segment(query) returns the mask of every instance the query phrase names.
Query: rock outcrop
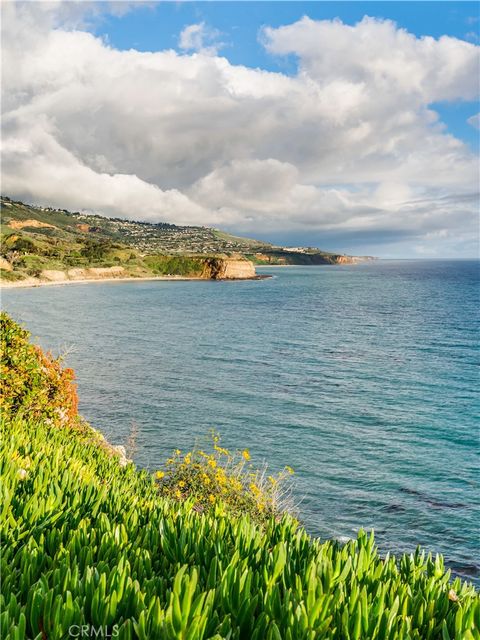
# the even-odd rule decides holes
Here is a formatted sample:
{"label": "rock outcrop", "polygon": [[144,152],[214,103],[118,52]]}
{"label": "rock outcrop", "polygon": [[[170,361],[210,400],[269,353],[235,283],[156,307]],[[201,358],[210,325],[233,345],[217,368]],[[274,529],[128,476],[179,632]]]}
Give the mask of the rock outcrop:
{"label": "rock outcrop", "polygon": [[255,277],[256,273],[253,263],[245,259],[239,258],[238,259],[232,258],[228,258],[223,260],[220,268],[216,276],[217,279],[247,279]]}
{"label": "rock outcrop", "polygon": [[204,277],[217,280],[240,279],[250,279],[256,276],[255,268],[252,262],[242,257],[216,257],[207,259]]}
{"label": "rock outcrop", "polygon": [[336,259],[336,264],[354,264],[356,261],[354,257],[347,256],[343,255],[339,255]]}

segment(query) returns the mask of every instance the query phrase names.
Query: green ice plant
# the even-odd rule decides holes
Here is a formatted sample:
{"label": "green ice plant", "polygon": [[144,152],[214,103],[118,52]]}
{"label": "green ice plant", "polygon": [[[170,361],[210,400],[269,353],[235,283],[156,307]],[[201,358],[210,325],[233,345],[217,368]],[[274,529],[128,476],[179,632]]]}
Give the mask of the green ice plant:
{"label": "green ice plant", "polygon": [[311,640],[316,639],[377,640],[480,640],[480,601],[473,586],[449,575],[441,559],[418,551],[398,557],[380,558],[373,535],[362,532],[346,545],[311,538],[289,513],[258,521],[251,513],[235,513],[219,497],[208,511],[195,510],[195,496],[179,500],[161,494],[156,476],[124,464],[91,428],[72,420],[69,424],[52,422],[49,411],[30,416],[7,402],[2,417],[1,484],[1,557],[0,630],[1,638],[64,639],[82,626],[120,639],[199,640]]}

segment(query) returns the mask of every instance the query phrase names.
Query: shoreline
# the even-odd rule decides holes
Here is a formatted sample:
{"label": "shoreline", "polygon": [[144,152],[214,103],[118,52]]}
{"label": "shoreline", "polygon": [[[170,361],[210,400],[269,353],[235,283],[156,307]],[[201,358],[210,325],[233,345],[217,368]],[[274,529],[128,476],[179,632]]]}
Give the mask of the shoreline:
{"label": "shoreline", "polygon": [[248,278],[231,278],[219,279],[205,278],[198,276],[158,276],[136,277],[115,277],[101,278],[69,279],[57,281],[25,281],[7,282],[0,280],[0,289],[27,288],[34,288],[48,286],[58,286],[74,284],[108,283],[115,282],[137,282],[160,281],[207,281],[230,282],[257,280],[263,280],[272,276],[257,274],[256,276]]}

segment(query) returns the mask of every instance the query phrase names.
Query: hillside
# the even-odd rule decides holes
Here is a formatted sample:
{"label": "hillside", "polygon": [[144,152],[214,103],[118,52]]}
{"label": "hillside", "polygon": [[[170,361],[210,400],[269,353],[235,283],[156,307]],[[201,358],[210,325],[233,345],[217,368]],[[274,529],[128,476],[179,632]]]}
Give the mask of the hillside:
{"label": "hillside", "polygon": [[46,226],[34,229],[36,233],[41,233],[51,237],[82,241],[86,239],[103,240],[126,244],[142,253],[183,254],[218,254],[241,253],[263,248],[268,245],[258,241],[238,237],[206,227],[182,226],[165,223],[151,223],[108,218],[98,215],[90,215],[49,208],[36,207],[1,197],[3,224],[11,227],[11,221],[18,222],[26,226],[14,226],[27,232],[33,232],[34,227],[24,223],[34,220]]}
{"label": "hillside", "polygon": [[[57,282],[111,278],[177,277],[208,279],[238,279],[256,277],[253,264],[236,251],[237,239],[224,233],[217,243],[214,230],[194,227],[181,227],[165,224],[156,225],[110,219],[30,206],[4,197],[2,201],[1,252],[0,264],[3,280],[13,282]],[[244,249],[250,241],[245,239]]]}
{"label": "hillside", "polygon": [[[237,237],[218,230],[206,227],[181,226],[165,223],[156,224],[108,218],[98,215],[91,215],[29,205],[2,196],[1,202],[2,212],[1,236],[2,240],[2,270],[10,272],[4,278],[11,280],[33,277],[38,279],[43,271],[66,271],[71,268],[106,267],[122,267],[126,275],[141,277],[164,274],[198,277],[205,271],[204,264],[199,258],[224,256],[245,259],[255,264],[333,264],[353,261],[347,256],[323,252],[319,250],[297,248],[291,250],[248,238]],[[152,262],[157,267],[152,270]]]}
{"label": "hillside", "polygon": [[[142,471],[78,416],[73,373],[29,343],[28,334],[5,314],[1,315],[2,422],[1,485],[3,494],[1,517],[2,536],[0,622],[1,638],[58,640],[79,633],[79,625],[86,625],[89,637],[113,637],[146,640],[405,640],[479,640],[480,604],[475,588],[457,578],[452,582],[440,556],[434,559],[421,553],[381,559],[372,536],[362,532],[348,544],[312,539],[291,515],[274,510],[269,494],[251,480],[251,466],[247,466],[243,475],[232,476],[231,466],[220,461],[231,454],[215,443],[214,454],[177,452],[155,475]],[[208,499],[202,503],[202,481],[205,487],[208,478]]]}

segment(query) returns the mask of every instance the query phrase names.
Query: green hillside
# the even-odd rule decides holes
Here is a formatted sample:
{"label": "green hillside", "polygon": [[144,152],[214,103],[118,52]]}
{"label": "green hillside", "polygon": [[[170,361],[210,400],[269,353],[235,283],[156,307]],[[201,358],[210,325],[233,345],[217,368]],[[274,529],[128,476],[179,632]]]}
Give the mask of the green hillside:
{"label": "green hillside", "polygon": [[[26,279],[45,280],[45,272],[55,272],[48,277],[55,277],[72,269],[85,271],[75,274],[78,279],[88,279],[87,269],[118,269],[121,277],[138,277],[170,276],[210,278],[220,271],[218,264],[225,258],[240,253],[235,250],[240,240],[223,233],[220,241],[216,239],[217,232],[211,229],[196,227],[179,227],[167,224],[157,225],[109,219],[99,216],[87,216],[66,211],[34,207],[2,197],[1,254],[2,278],[7,281],[20,281]],[[245,246],[250,248],[253,241],[245,240]]]}
{"label": "green hillside", "polygon": [[[87,238],[108,240],[125,244],[134,248],[143,253],[224,254],[243,252],[269,245],[259,241],[238,237],[206,227],[182,226],[165,223],[151,223],[108,218],[100,215],[90,215],[47,208],[36,207],[2,197],[2,222],[7,228],[10,220],[37,220],[52,226],[49,232],[46,228],[43,232],[51,237],[58,236],[65,239],[83,241]],[[25,226],[25,231],[39,233],[40,230]]]}
{"label": "green hillside", "polygon": [[[234,236],[219,230],[206,227],[180,226],[164,223],[155,224],[108,218],[98,215],[89,215],[48,208],[36,207],[2,197],[1,256],[7,262],[2,262],[2,274],[6,280],[17,280],[28,277],[39,277],[43,270],[65,270],[71,268],[123,266],[128,276],[145,277],[153,274],[146,256],[167,256],[176,258],[175,262],[170,261],[160,272],[166,274],[200,276],[203,270],[203,263],[197,257],[228,256],[241,256],[257,264],[332,264],[346,260],[345,256],[309,249],[291,251],[256,240]],[[172,271],[173,264],[182,266],[179,271]],[[156,263],[160,263],[163,259],[157,258]]]}
{"label": "green hillside", "polygon": [[[216,457],[199,451],[196,458],[178,451],[155,475],[139,470],[78,416],[73,373],[28,343],[28,334],[3,313],[1,320],[2,426],[1,472],[2,505],[0,520],[2,535],[0,615],[0,637],[13,640],[59,640],[79,633],[83,624],[91,637],[113,637],[146,640],[438,640],[478,640],[480,636],[480,601],[473,587],[457,579],[452,581],[441,560],[421,553],[381,559],[371,535],[360,532],[357,540],[344,544],[311,538],[292,516],[274,509],[268,494],[245,478],[233,477],[227,464],[217,478],[217,462],[226,451],[215,444]],[[201,501],[208,471],[210,499]],[[227,499],[221,498],[227,481]],[[266,501],[267,511],[258,509]]]}

